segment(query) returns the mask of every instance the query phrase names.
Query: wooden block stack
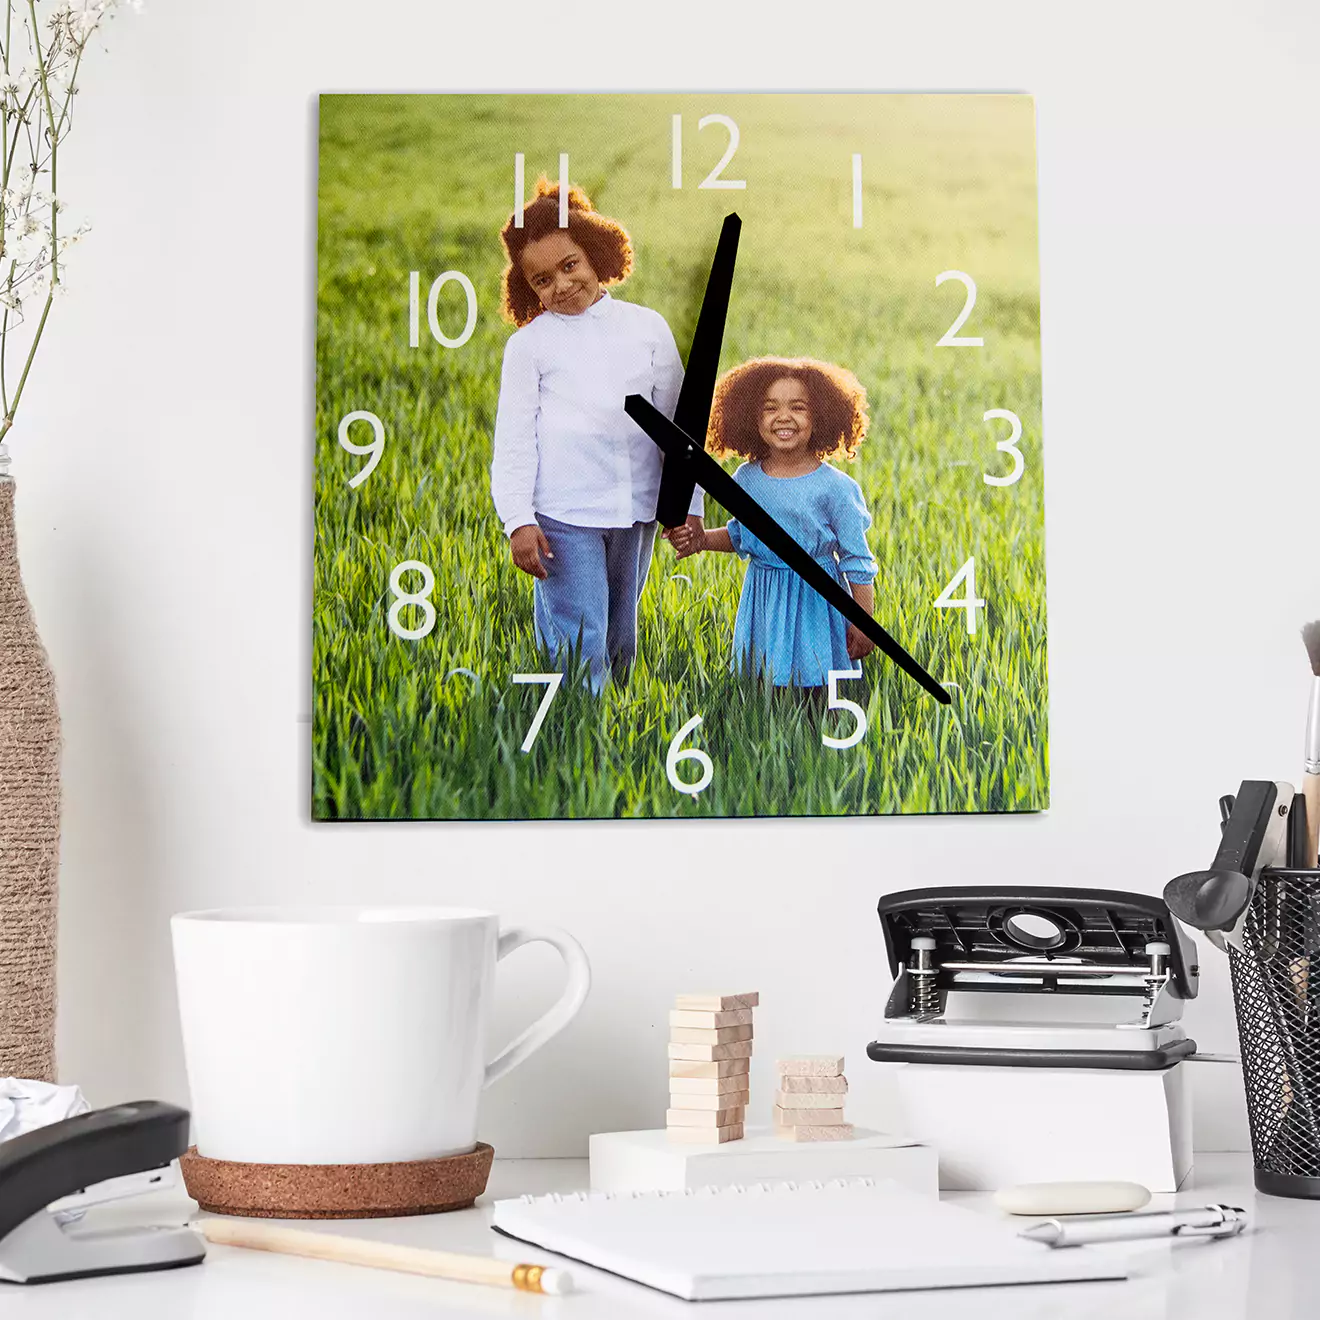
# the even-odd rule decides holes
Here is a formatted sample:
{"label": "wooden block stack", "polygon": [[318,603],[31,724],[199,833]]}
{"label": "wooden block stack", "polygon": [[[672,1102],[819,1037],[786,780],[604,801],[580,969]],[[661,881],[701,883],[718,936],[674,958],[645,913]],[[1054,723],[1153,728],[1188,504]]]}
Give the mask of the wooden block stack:
{"label": "wooden block stack", "polygon": [[778,1085],[773,1111],[776,1134],[781,1140],[800,1141],[846,1140],[853,1136],[853,1126],[844,1120],[844,1107],[848,1084],[843,1072],[843,1056],[803,1055],[777,1059]]}
{"label": "wooden block stack", "polygon": [[721,1143],[743,1139],[745,1114],[749,1096],[749,1070],[753,1039],[753,1010],[759,1003],[758,992],[729,995],[695,994],[679,995],[669,1016],[670,1031],[669,1056],[670,1104],[666,1117],[667,1130],[672,1140],[705,1143]]}

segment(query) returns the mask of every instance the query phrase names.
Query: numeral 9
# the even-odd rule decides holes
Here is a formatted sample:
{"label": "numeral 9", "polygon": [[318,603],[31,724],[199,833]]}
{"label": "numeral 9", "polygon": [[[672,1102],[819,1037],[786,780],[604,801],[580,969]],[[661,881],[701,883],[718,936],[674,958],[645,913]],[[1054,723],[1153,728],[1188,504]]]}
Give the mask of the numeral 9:
{"label": "numeral 9", "polygon": [[[379,463],[385,444],[385,428],[380,418],[370,411],[361,410],[351,412],[341,419],[338,429],[338,443],[348,452],[359,455],[371,455],[370,460],[355,474],[349,478],[348,484],[352,489],[363,483]],[[355,422],[367,422],[374,436],[371,444],[363,446],[353,443],[349,436],[351,428]]]}

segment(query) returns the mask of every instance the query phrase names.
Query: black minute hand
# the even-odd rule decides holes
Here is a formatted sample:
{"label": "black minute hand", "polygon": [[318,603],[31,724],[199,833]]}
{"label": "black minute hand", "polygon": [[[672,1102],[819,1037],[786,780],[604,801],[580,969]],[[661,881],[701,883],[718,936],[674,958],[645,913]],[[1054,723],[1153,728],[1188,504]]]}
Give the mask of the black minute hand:
{"label": "black minute hand", "polygon": [[952,702],[949,693],[855,601],[852,596],[820,565],[693,439],[640,394],[627,395],[623,411],[664,451],[667,464],[681,465],[694,474],[697,482],[804,581],[943,705]]}
{"label": "black minute hand", "polygon": [[[731,291],[741,223],[737,213],[731,213],[724,220],[699,313],[673,418],[677,426],[690,435],[705,437],[709,421]],[[681,525],[687,517],[696,485],[689,465],[666,460],[663,468],[657,503],[657,519],[665,528]]]}

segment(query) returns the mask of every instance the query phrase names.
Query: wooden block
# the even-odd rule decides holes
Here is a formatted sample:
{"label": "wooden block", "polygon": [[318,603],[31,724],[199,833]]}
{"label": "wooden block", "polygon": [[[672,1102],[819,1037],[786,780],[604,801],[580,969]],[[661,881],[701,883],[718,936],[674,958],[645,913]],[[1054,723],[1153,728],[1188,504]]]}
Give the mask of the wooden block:
{"label": "wooden block", "polygon": [[729,1026],[717,1028],[704,1028],[670,1027],[670,1043],[707,1044],[722,1044],[737,1041],[744,1041],[753,1039],[753,1028],[749,1026]]}
{"label": "wooden block", "polygon": [[779,1139],[798,1142],[817,1141],[835,1141],[848,1140],[853,1137],[853,1125],[848,1123],[833,1125],[797,1125],[775,1127],[776,1135]]}
{"label": "wooden block", "polygon": [[723,1044],[669,1044],[668,1049],[668,1057],[672,1060],[699,1062],[722,1061],[734,1059],[749,1059],[752,1052],[752,1041],[736,1041]]}
{"label": "wooden block", "polygon": [[832,1093],[848,1093],[848,1080],[843,1075],[827,1077],[801,1076],[781,1076],[779,1078],[779,1090],[786,1093],[803,1093],[817,1095]]}
{"label": "wooden block", "polygon": [[822,1077],[843,1075],[844,1056],[822,1055],[800,1055],[798,1056],[787,1056],[776,1060],[776,1068],[781,1077],[796,1076]]}
{"label": "wooden block", "polygon": [[704,1094],[670,1091],[670,1107],[674,1109],[695,1110],[717,1110],[747,1105],[749,1100],[749,1092],[745,1089],[740,1091],[727,1092],[718,1094]]}
{"label": "wooden block", "polygon": [[787,1110],[836,1111],[842,1112],[847,1097],[842,1093],[812,1093],[790,1092],[779,1090],[774,1097],[774,1104]]}
{"label": "wooden block", "polygon": [[[744,1091],[748,1090],[748,1074],[745,1069],[742,1073],[717,1076],[683,1077],[670,1076],[669,1087],[671,1095],[684,1094],[715,1096],[732,1092]],[[748,1061],[726,1061],[730,1063],[739,1063]]]}
{"label": "wooden block", "polygon": [[759,992],[745,992],[744,993],[723,995],[702,993],[698,994],[679,994],[675,1000],[675,1009],[680,1010],[707,1011],[724,1011],[740,1009],[753,1009],[759,1005]]}
{"label": "wooden block", "polygon": [[670,1027],[705,1028],[716,1028],[736,1026],[750,1026],[753,1021],[753,1011],[749,1009],[734,1009],[721,1011],[700,1011],[678,1010],[670,1011],[668,1018]]}
{"label": "wooden block", "polygon": [[845,1125],[844,1109],[806,1108],[785,1108],[776,1103],[773,1108],[773,1121],[776,1126],[830,1126]]}
{"label": "wooden block", "polygon": [[745,1117],[746,1107],[741,1105],[715,1110],[672,1109],[666,1110],[666,1127],[689,1127],[718,1128],[742,1123]]}
{"label": "wooden block", "polygon": [[708,1061],[677,1060],[670,1058],[668,1069],[672,1085],[672,1079],[726,1079],[736,1077],[745,1077],[749,1072],[749,1058]]}
{"label": "wooden block", "polygon": [[667,1135],[670,1140],[693,1143],[718,1144],[744,1139],[744,1124],[740,1123],[718,1128],[679,1127],[667,1127]]}

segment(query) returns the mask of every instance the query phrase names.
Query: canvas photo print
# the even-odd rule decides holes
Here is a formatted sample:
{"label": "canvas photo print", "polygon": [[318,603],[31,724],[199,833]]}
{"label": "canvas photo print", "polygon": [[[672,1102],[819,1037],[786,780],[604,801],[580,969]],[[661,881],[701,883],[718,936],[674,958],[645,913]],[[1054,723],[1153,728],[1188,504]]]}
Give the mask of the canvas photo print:
{"label": "canvas photo print", "polygon": [[329,95],[321,97],[318,179],[312,814],[322,820],[644,818],[1037,811],[1048,807],[1047,677],[1034,106],[1024,95]]}

